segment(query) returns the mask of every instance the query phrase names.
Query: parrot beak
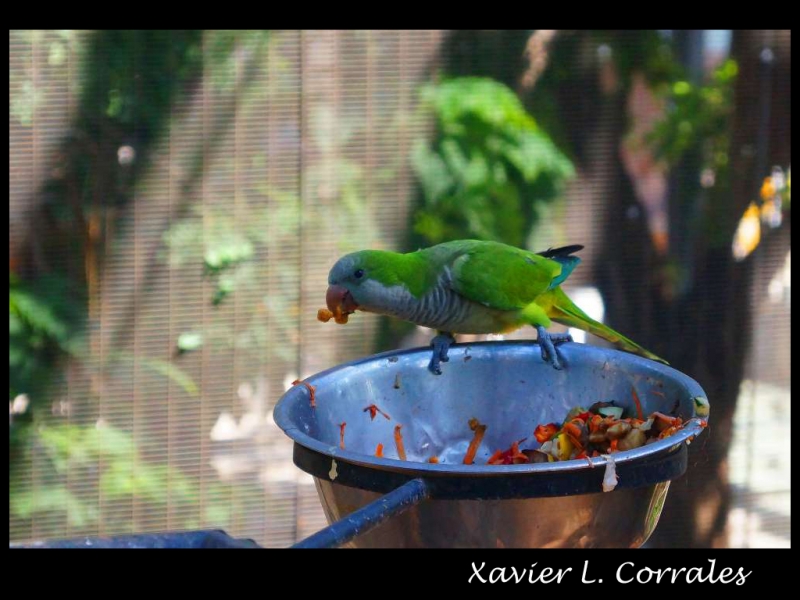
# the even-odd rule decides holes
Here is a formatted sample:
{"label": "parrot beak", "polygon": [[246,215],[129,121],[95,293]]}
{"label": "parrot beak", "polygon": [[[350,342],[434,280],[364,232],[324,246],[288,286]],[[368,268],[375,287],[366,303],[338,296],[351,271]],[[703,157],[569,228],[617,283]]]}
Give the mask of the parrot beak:
{"label": "parrot beak", "polygon": [[326,303],[329,310],[335,314],[349,314],[354,313],[358,306],[349,291],[344,287],[337,285],[329,285],[326,295]]}

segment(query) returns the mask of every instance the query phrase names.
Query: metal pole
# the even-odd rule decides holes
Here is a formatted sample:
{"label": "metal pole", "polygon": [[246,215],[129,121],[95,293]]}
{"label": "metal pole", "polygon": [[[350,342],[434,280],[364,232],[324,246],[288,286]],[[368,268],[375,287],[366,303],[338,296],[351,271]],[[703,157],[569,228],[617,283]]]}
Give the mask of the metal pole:
{"label": "metal pole", "polygon": [[424,479],[418,478],[408,482],[324,529],[297,543],[291,548],[331,548],[340,546],[355,537],[367,532],[391,517],[402,512],[429,497],[428,485]]}

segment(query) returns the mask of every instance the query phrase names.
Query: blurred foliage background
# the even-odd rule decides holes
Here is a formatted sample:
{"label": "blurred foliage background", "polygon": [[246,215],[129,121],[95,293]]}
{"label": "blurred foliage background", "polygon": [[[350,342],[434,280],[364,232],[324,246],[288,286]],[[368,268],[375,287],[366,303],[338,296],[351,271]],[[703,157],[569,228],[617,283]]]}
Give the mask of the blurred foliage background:
{"label": "blurred foliage background", "polygon": [[595,300],[597,315],[701,382],[713,402],[712,425],[701,444],[692,445],[690,471],[674,483],[652,546],[789,545],[788,473],[790,174],[790,40],[789,31],[46,31],[10,31],[10,348],[10,537],[12,541],[216,526],[268,546],[286,546],[325,526],[312,481],[291,463],[291,445],[270,419],[273,405],[292,380],[379,350],[425,342],[427,333],[377,318],[354,319],[347,328],[324,327],[314,317],[324,298],[327,271],[340,254],[367,247],[404,250],[457,238],[492,239],[537,250],[560,244],[584,243],[583,264],[568,281],[572,291]]}

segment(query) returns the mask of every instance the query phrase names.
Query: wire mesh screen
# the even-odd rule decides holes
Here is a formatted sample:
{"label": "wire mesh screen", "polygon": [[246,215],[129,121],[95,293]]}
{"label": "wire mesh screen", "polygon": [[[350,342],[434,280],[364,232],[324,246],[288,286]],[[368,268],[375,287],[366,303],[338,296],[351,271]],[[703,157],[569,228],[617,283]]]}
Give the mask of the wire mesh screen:
{"label": "wire mesh screen", "polygon": [[[607,317],[624,333],[626,317],[641,335],[656,338],[657,305],[645,300],[648,263],[614,245],[640,241],[642,246],[682,245],[687,239],[664,225],[666,199],[677,184],[666,171],[648,167],[644,132],[664,110],[642,80],[624,81],[609,55],[628,44],[624,35],[612,43],[571,31],[531,38],[531,32],[347,31],[128,32],[16,31],[10,32],[10,271],[33,285],[16,291],[18,301],[37,297],[43,320],[62,318],[64,326],[46,340],[56,357],[29,378],[41,387],[11,390],[12,438],[25,417],[31,422],[11,452],[10,540],[218,527],[266,546],[285,547],[326,525],[311,478],[292,465],[291,444],[271,420],[273,404],[294,380],[379,349],[427,341],[420,331],[397,331],[376,317],[353,318],[346,328],[318,322],[331,265],[341,254],[363,248],[406,250],[419,241],[420,172],[414,152],[441,134],[431,113],[422,109],[420,89],[441,76],[491,77],[517,92],[576,168],[553,202],[540,205],[523,242],[538,251],[559,244],[584,243],[583,262],[565,287],[592,316]],[[789,220],[764,238],[749,260],[756,263],[747,302],[752,312],[746,373],[735,422],[730,460],[732,545],[788,545],[788,440],[766,433],[789,421]],[[779,147],[781,102],[788,114],[788,81],[776,76],[766,92],[755,78],[752,93],[778,97],[767,138]],[[730,50],[718,33],[704,38],[705,73],[720,65]],[[788,61],[789,32],[768,32],[778,59]],[[563,63],[546,66],[548,50],[553,58],[563,42],[570,50]],[[542,54],[545,66],[538,73],[529,57]],[[669,531],[668,505],[659,527]],[[751,181],[754,199],[760,188],[754,171]]]}

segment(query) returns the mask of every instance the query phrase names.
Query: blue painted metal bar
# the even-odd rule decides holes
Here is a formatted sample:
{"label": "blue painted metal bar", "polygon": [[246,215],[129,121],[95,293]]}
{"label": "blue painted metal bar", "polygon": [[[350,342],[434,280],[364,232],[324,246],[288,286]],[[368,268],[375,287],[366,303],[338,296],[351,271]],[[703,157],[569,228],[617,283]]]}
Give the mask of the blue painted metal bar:
{"label": "blue painted metal bar", "polygon": [[197,531],[126,535],[107,537],[86,537],[64,540],[50,540],[21,544],[10,544],[10,548],[57,548],[61,549],[88,548],[117,548],[140,549],[160,548],[181,549],[208,548],[260,548],[253,540],[232,538],[222,530],[203,530]]}
{"label": "blue painted metal bar", "polygon": [[390,517],[400,513],[427,498],[429,494],[427,482],[421,477],[408,482],[324,529],[297,543],[291,548],[327,548],[338,547],[355,537],[372,529],[386,520]]}

